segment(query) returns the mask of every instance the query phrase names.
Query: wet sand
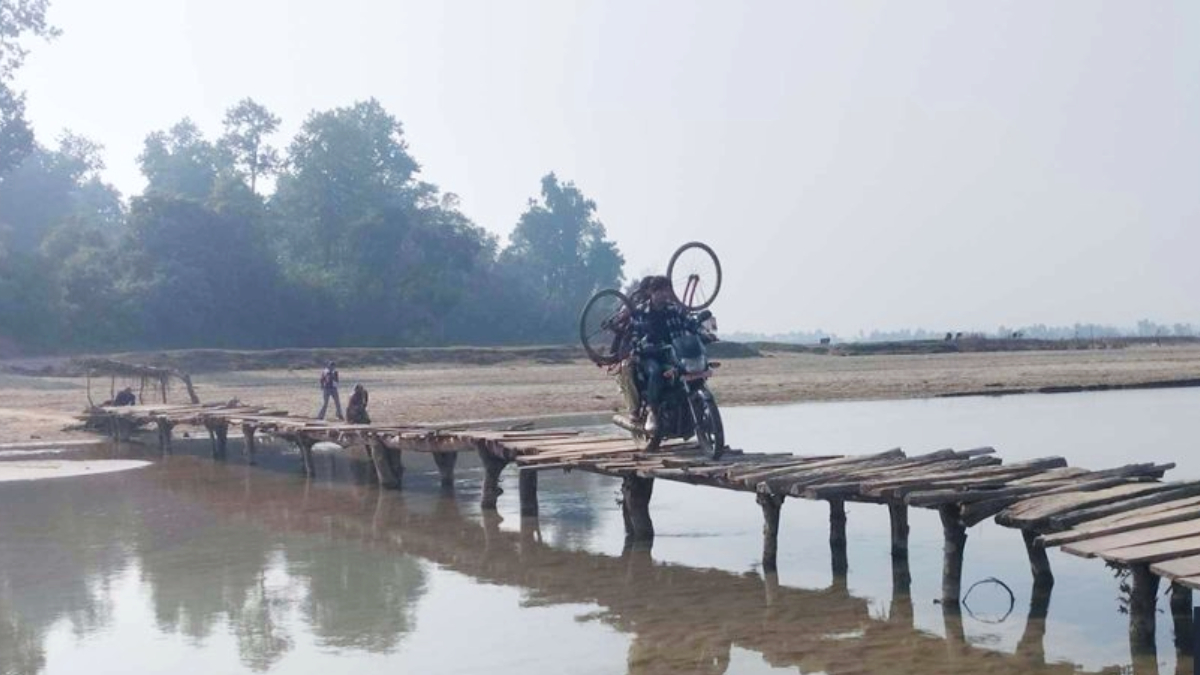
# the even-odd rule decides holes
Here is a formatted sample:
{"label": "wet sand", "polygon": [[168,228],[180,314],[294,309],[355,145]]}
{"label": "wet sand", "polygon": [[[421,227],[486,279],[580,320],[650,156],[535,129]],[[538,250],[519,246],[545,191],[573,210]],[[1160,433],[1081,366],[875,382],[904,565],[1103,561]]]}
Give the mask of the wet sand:
{"label": "wet sand", "polygon": [[[764,358],[726,360],[709,383],[724,406],[775,404],[816,401],[923,398],[948,395],[1036,390],[1047,387],[1117,387],[1200,378],[1200,346],[1148,347],[1100,350],[837,357],[806,354],[770,353]],[[621,404],[616,385],[603,369],[584,362],[557,364],[524,362],[493,365],[418,365],[395,368],[341,371],[343,406],[354,384],[361,381],[371,392],[370,412],[374,420],[427,423],[611,412]],[[88,404],[84,379],[0,375],[0,443],[90,437],[85,433],[63,431]],[[279,407],[295,414],[315,415],[320,404],[316,370],[267,370],[201,374],[194,377],[198,395],[205,401],[241,400],[249,403]],[[109,398],[109,382],[92,382],[93,401]],[[171,391],[170,401],[187,402],[183,391]]]}

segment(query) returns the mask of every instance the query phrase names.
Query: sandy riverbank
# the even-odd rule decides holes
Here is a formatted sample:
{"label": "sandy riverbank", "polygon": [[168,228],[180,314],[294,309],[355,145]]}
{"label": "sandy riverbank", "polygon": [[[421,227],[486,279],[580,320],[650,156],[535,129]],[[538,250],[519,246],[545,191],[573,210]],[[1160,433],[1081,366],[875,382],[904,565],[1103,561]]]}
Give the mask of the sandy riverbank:
{"label": "sandy riverbank", "polygon": [[[1200,378],[1200,346],[1151,347],[1099,350],[837,357],[806,354],[771,353],[763,358],[726,360],[711,383],[722,405],[755,405],[813,401],[906,398],[1061,387],[1123,386]],[[361,370],[342,369],[344,399],[355,382],[362,382],[371,392],[372,418],[417,423],[612,411],[620,400],[614,383],[602,370],[583,362],[560,363],[510,362],[493,365],[418,365]],[[0,375],[0,442],[87,437],[83,434],[61,431],[87,403],[84,379]],[[316,370],[263,370],[203,374],[195,377],[198,395],[205,401],[237,399],[251,403],[281,407],[295,414],[315,414],[320,404]],[[93,397],[98,401],[108,397],[107,384],[93,383]],[[173,399],[184,402],[183,392],[172,392]]]}

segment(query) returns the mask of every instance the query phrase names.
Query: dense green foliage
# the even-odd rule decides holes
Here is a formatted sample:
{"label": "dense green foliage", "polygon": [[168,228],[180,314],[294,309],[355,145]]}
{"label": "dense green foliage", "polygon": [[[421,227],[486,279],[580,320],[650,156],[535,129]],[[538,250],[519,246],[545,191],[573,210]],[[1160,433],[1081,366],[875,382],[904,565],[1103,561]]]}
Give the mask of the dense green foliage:
{"label": "dense green foliage", "polygon": [[570,341],[578,309],[594,290],[621,283],[623,258],[596,217],[596,206],[575,187],[551,174],[542,179],[540,199],[530,200],[506,247],[459,211],[457,197],[417,178],[421,167],[409,152],[400,121],[374,99],[311,114],[283,151],[270,144],[282,120],[249,98],[229,108],[220,138],[210,139],[189,118],[147,136],[138,161],[148,184],[143,194],[126,199],[102,180],[102,147],[86,139],[65,133],[54,148],[36,142],[24,115],[23,97],[8,86],[25,53],[17,41],[24,35],[52,38],[57,32],[45,22],[46,0],[0,0],[0,352],[209,346],[228,347],[443,345]]}

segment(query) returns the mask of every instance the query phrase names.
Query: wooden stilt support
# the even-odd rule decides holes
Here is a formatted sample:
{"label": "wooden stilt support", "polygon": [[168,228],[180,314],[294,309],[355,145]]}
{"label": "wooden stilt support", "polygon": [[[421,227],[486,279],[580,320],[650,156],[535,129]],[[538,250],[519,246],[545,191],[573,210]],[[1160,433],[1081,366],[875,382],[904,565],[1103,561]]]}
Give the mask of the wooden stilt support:
{"label": "wooden stilt support", "polygon": [[506,459],[497,456],[487,449],[481,446],[479,453],[485,472],[481,500],[481,509],[496,511],[498,498],[503,492],[500,483],[501,472],[508,463]]}
{"label": "wooden stilt support", "polygon": [[1130,622],[1129,627],[1130,643],[1133,654],[1150,654],[1156,651],[1155,635],[1157,590],[1161,579],[1150,571],[1148,564],[1140,563],[1131,566],[1131,589],[1129,605]]}
{"label": "wooden stilt support", "polygon": [[1035,586],[1053,586],[1054,579],[1045,548],[1036,544],[1037,533],[1029,530],[1021,530],[1029,559],[1034,580]]}
{"label": "wooden stilt support", "polygon": [[1185,656],[1194,656],[1193,627],[1193,604],[1192,589],[1177,583],[1172,583],[1170,589],[1170,606],[1173,620],[1174,636],[1174,643],[1176,647],[1178,660]]}
{"label": "wooden stilt support", "polygon": [[1025,657],[1030,664],[1039,666],[1045,663],[1044,641],[1046,630],[1046,622],[1053,586],[1053,578],[1039,580],[1035,574],[1028,615],[1024,631],[1016,647],[1016,653]]}
{"label": "wooden stilt support", "polygon": [[312,449],[315,444],[315,442],[305,437],[298,437],[295,442],[300,450],[303,462],[303,467],[305,475],[310,478],[315,477],[315,465],[313,457]]}
{"label": "wooden stilt support", "polygon": [[537,495],[538,483],[538,471],[521,471],[519,474],[519,485],[520,511],[523,518],[535,517],[539,516],[538,494]]}
{"label": "wooden stilt support", "polygon": [[433,452],[433,458],[440,475],[441,485],[444,488],[453,488],[454,484],[454,471],[458,456],[458,452]]}
{"label": "wooden stilt support", "polygon": [[832,570],[835,581],[840,578],[844,578],[848,571],[848,565],[846,531],[846,524],[847,520],[844,501],[835,499],[829,500],[830,512],[829,518],[830,526],[830,534],[829,538],[832,560]]}
{"label": "wooden stilt support", "polygon": [[211,456],[215,461],[218,457],[218,448],[216,439],[214,426],[209,422],[206,421],[204,425],[209,437],[211,448]]}
{"label": "wooden stilt support", "polygon": [[649,505],[653,490],[654,478],[643,478],[632,475],[627,475],[623,477],[622,494],[622,511],[625,524],[627,545],[636,542],[651,542],[654,537],[654,530],[649,511]]}
{"label": "wooden stilt support", "polygon": [[374,467],[379,487],[383,489],[398,489],[400,485],[400,476],[396,475],[389,457],[389,450],[381,439],[373,437],[368,440],[366,449]]}
{"label": "wooden stilt support", "polygon": [[254,424],[242,423],[242,430],[244,441],[244,453],[250,465],[256,465],[256,432],[257,428]]}
{"label": "wooden stilt support", "polygon": [[966,529],[960,520],[961,508],[957,503],[940,507],[939,512],[943,528],[944,540],[942,603],[957,606],[960,601],[963,557],[967,538]]}
{"label": "wooden stilt support", "polygon": [[160,417],[155,419],[158,430],[158,436],[160,451],[164,455],[172,453],[172,434],[174,423],[165,418]]}
{"label": "wooden stilt support", "polygon": [[892,573],[893,581],[889,621],[911,627],[914,617],[914,611],[911,593],[911,576],[908,557],[892,557]]}
{"label": "wooden stilt support", "polygon": [[777,571],[777,552],[779,521],[785,495],[779,494],[758,493],[756,499],[762,510],[764,519],[763,532],[763,547],[762,568],[764,572],[771,573]]}
{"label": "wooden stilt support", "polygon": [[216,450],[216,458],[222,460],[227,459],[227,445],[228,421],[222,420],[213,425],[213,432],[215,436]]}
{"label": "wooden stilt support", "polygon": [[908,515],[908,508],[906,504],[900,504],[888,503],[890,520],[891,538],[891,555],[893,559],[901,558],[908,559],[908,538],[909,534]]}

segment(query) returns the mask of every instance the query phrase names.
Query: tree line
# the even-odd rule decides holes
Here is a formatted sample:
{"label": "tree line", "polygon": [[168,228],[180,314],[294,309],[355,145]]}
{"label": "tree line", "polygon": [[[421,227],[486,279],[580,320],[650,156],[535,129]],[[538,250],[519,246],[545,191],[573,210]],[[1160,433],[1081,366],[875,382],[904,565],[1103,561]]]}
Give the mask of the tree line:
{"label": "tree line", "polygon": [[24,97],[12,89],[12,77],[24,55],[16,41],[22,34],[52,38],[55,30],[45,23],[46,0],[0,0],[0,320],[0,344],[30,352],[128,348],[439,345],[556,342],[571,340],[578,310],[595,289],[620,285],[624,259],[596,216],[596,205],[575,186],[551,173],[541,179],[539,198],[530,199],[505,245],[461,212],[456,196],[420,179],[420,165],[409,151],[401,122],[375,99],[310,114],[287,145],[275,146],[280,118],[251,98],[228,108],[220,135],[210,139],[189,118],[147,135],[138,162],[148,184],[142,194],[125,198],[103,179],[102,146],[68,132],[49,145],[37,142],[24,115]]}

